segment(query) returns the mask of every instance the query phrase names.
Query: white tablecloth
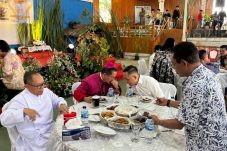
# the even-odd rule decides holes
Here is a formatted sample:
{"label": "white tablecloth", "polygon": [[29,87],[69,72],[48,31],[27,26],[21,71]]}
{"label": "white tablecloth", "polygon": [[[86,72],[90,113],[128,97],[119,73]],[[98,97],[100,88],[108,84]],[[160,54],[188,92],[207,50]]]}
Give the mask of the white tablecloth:
{"label": "white tablecloth", "polygon": [[[177,131],[171,131],[167,129],[161,128],[159,129],[168,131],[162,131],[157,137],[153,139],[151,144],[147,144],[143,138],[140,138],[140,141],[137,143],[131,142],[130,138],[132,134],[130,130],[126,131],[120,131],[116,130],[117,134],[111,137],[105,137],[95,132],[93,128],[97,125],[104,125],[101,123],[94,123],[90,122],[92,137],[88,140],[70,141],[62,142],[62,134],[63,116],[61,115],[57,118],[54,130],[55,147],[55,151],[89,151],[111,151],[117,149],[110,146],[118,142],[125,146],[116,150],[132,151],[146,151],[150,150],[155,151],[181,151],[185,150],[185,136],[181,134],[177,133]],[[154,108],[156,109],[150,112],[157,115],[163,119],[169,118],[173,118],[176,114],[176,110],[169,110],[170,108],[158,106],[150,102],[150,105],[141,103],[139,105],[148,110]],[[73,107],[79,109],[86,103],[82,102]],[[120,97],[119,100],[123,100],[127,98],[124,97]],[[131,100],[127,100],[127,103],[133,102],[132,98]]]}

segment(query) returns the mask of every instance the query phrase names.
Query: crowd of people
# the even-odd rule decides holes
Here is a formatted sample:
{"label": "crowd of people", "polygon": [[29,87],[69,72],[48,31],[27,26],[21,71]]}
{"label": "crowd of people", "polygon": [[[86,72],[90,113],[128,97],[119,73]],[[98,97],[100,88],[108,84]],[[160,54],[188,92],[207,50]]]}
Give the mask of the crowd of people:
{"label": "crowd of people", "polygon": [[[192,151],[203,150],[218,151],[227,150],[227,123],[225,103],[223,92],[220,84],[215,76],[216,70],[210,67],[210,63],[207,54],[205,50],[198,50],[194,44],[190,42],[182,42],[176,45],[174,38],[168,38],[163,46],[156,46],[156,50],[151,68],[150,75],[140,75],[136,66],[130,65],[124,68],[124,78],[127,84],[126,88],[131,90],[133,95],[144,96],[150,96],[156,99],[156,104],[163,106],[173,107],[178,109],[178,116],[174,119],[161,119],[155,115],[151,115],[155,125],[160,125],[172,129],[180,129],[185,128],[185,132],[187,149]],[[11,53],[8,44],[4,41],[0,41],[0,53],[3,60],[3,85],[10,90],[18,90],[5,106],[0,118],[1,123],[4,127],[17,129],[19,135],[14,144],[17,151],[26,151],[35,150],[44,151],[51,150],[52,145],[51,138],[54,125],[53,114],[53,109],[58,109],[61,113],[68,112],[67,102],[62,98],[53,93],[51,90],[45,87],[45,82],[41,74],[37,72],[24,72],[20,59],[16,55]],[[112,87],[116,94],[124,95],[118,82],[115,78],[117,73],[115,65],[111,63],[106,63],[101,71],[90,75],[81,80],[80,84],[73,93],[74,101],[92,103],[92,96],[96,95],[103,96],[107,95],[108,89]],[[166,98],[159,84],[161,82],[174,84],[174,73],[187,78],[183,83],[182,99],[177,100]],[[220,65],[226,69],[227,65],[227,48],[225,44],[221,48]],[[9,56],[13,58],[8,59]]]}
{"label": "crowd of people", "polygon": [[176,28],[177,26],[177,24],[180,18],[180,13],[179,6],[176,6],[176,7],[173,12],[171,16],[171,14],[167,8],[165,11],[166,12],[161,12],[160,9],[151,9],[151,12],[147,14],[146,13],[144,9],[145,8],[141,8],[141,10],[139,14],[140,19],[140,23],[141,25],[145,25],[145,17],[149,18],[149,20],[150,20],[148,24],[151,25],[153,24],[158,25],[165,25],[169,27],[170,25],[170,21],[174,22],[173,23],[173,28]]}
{"label": "crowd of people", "polygon": [[213,30],[218,30],[222,29],[222,27],[224,23],[226,16],[226,12],[222,9],[219,13],[216,11],[210,16],[206,14],[204,16],[203,10],[200,10],[197,16],[197,19],[198,23],[197,28],[200,29],[205,26],[212,27]]}

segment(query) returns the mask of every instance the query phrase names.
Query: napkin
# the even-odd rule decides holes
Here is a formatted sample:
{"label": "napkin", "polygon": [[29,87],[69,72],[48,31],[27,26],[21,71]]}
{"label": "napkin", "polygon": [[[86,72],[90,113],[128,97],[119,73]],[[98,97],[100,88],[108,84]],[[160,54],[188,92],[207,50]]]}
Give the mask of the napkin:
{"label": "napkin", "polygon": [[68,120],[65,124],[66,128],[69,129],[75,129],[84,127],[82,124],[82,123],[81,119],[77,118],[75,118]]}

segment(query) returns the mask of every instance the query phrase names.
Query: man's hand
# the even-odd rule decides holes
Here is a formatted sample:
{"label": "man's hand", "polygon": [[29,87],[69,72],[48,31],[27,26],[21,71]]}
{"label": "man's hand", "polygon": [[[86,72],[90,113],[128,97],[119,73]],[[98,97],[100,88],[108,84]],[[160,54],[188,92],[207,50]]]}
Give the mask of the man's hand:
{"label": "man's hand", "polygon": [[160,121],[160,119],[155,115],[151,115],[152,117],[152,119],[155,125],[159,125]]}
{"label": "man's hand", "polygon": [[115,89],[119,89],[119,85],[117,80],[112,80],[111,83]]}
{"label": "man's hand", "polygon": [[159,98],[156,100],[156,104],[162,106],[166,106],[167,104],[167,99],[163,98]]}
{"label": "man's hand", "polygon": [[91,103],[92,101],[92,97],[90,96],[88,97],[84,97],[84,101],[88,103]]}
{"label": "man's hand", "polygon": [[36,110],[28,108],[24,108],[23,113],[24,111],[24,114],[28,116],[30,120],[35,121],[36,120],[36,116],[40,116],[38,112]]}
{"label": "man's hand", "polygon": [[69,109],[67,105],[65,104],[61,104],[59,108],[59,110],[61,113],[68,112]]}

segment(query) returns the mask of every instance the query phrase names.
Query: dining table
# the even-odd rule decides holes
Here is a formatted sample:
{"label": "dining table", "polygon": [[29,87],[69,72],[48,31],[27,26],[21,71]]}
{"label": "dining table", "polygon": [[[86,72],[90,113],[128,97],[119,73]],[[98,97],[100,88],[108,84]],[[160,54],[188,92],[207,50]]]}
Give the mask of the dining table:
{"label": "dining table", "polygon": [[[116,133],[113,135],[105,135],[105,132],[101,133],[96,131],[97,126],[108,127],[108,125],[101,121],[97,121],[89,120],[89,124],[91,133],[91,138],[85,140],[63,141],[62,138],[62,133],[64,122],[63,116],[62,114],[57,117],[53,132],[54,150],[59,151],[121,151],[176,151],[181,151],[186,150],[186,142],[184,132],[183,130],[173,130],[169,129],[159,126],[156,129],[157,135],[153,138],[151,143],[147,143],[146,139],[143,137],[142,132],[145,129],[142,129],[139,135],[139,142],[131,142],[132,133],[132,129],[124,130],[113,129]],[[89,116],[95,115],[99,116],[100,112],[107,109],[108,106],[115,104],[123,106],[127,106],[129,105],[138,107],[138,113],[145,111],[158,116],[161,119],[167,119],[176,118],[177,114],[177,109],[156,105],[154,99],[148,103],[144,103],[140,100],[142,96],[132,97],[119,96],[115,97],[103,97],[108,101],[100,102],[99,107],[93,107],[93,105],[85,102],[76,103],[70,107],[70,111],[74,111],[78,114],[76,118],[80,118],[80,113],[83,106],[87,106],[89,114]]]}

